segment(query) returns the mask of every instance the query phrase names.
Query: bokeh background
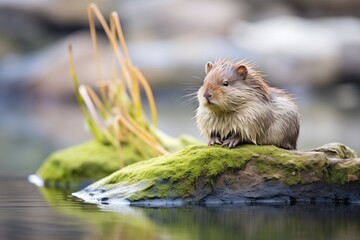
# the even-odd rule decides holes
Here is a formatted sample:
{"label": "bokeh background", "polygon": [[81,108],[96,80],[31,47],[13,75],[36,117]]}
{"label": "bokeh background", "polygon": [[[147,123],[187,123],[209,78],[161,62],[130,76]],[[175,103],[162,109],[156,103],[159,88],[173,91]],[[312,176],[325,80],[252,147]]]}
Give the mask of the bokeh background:
{"label": "bokeh background", "polygon": [[[200,138],[193,119],[197,103],[184,96],[195,91],[201,85],[206,61],[224,57],[252,60],[265,75],[271,85],[286,89],[295,96],[301,112],[301,132],[299,140],[299,149],[309,149],[330,142],[343,142],[360,153],[360,0],[245,0],[241,1],[189,0],[94,0],[106,16],[115,9],[119,14],[131,56],[135,65],[140,68],[152,86],[159,109],[160,129],[172,135],[189,134]],[[51,151],[84,141],[92,137],[85,129],[82,115],[77,105],[69,71],[67,44],[73,44],[77,70],[81,82],[92,85],[96,83],[96,74],[87,22],[86,8],[90,1],[50,0],[0,0],[0,176],[32,174]],[[108,41],[102,36],[100,43],[103,55],[108,56]],[[105,56],[103,66],[109,66]]]}

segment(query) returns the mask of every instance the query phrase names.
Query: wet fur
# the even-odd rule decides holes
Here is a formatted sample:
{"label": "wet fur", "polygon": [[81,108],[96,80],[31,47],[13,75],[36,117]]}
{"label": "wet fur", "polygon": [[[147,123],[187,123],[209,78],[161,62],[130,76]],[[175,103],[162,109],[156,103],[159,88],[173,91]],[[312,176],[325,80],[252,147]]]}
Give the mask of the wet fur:
{"label": "wet fur", "polygon": [[[198,96],[199,106],[196,112],[196,119],[197,125],[203,135],[209,139],[209,145],[222,144],[231,148],[242,143],[250,143],[262,145],[273,145],[287,149],[296,149],[300,122],[298,109],[291,97],[282,90],[270,87],[263,79],[261,74],[255,70],[251,65],[243,61],[236,62],[229,60],[219,60],[214,63],[206,66],[207,75],[206,75],[203,86],[198,90]],[[210,105],[204,95],[211,96]],[[228,82],[229,86],[224,86],[224,81]]]}

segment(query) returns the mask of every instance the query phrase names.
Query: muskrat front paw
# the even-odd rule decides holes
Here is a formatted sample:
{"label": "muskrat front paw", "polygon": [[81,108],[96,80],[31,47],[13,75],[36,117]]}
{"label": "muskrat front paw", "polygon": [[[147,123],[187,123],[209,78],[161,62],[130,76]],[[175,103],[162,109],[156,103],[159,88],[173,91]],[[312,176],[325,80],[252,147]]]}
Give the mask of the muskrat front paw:
{"label": "muskrat front paw", "polygon": [[211,132],[210,137],[208,144],[209,146],[220,145],[222,144],[221,138],[219,134],[215,132]]}
{"label": "muskrat front paw", "polygon": [[219,137],[213,137],[209,140],[208,144],[209,146],[213,146],[217,144],[218,145],[222,145],[222,143]]}
{"label": "muskrat front paw", "polygon": [[228,146],[229,148],[233,148],[237,146],[240,142],[241,140],[239,136],[234,136],[227,138],[224,142],[223,140],[222,146]]}

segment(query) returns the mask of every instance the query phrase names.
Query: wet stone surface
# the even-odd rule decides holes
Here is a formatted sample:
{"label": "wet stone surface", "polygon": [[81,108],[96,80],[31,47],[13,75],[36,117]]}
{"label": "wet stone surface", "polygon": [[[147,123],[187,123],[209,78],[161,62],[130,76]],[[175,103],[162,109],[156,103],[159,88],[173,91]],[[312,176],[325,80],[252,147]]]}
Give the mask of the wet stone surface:
{"label": "wet stone surface", "polygon": [[153,159],[127,167],[73,194],[87,202],[113,204],[127,204],[145,206],[161,206],[195,204],[208,204],[265,203],[293,204],[298,202],[309,203],[319,202],[346,203],[360,203],[360,185],[358,180],[360,176],[360,159],[356,158],[356,152],[342,144],[335,143],[326,145],[307,152],[283,150],[272,146],[262,146],[246,145],[231,150],[219,147],[209,147],[200,145],[190,146],[177,153]]}

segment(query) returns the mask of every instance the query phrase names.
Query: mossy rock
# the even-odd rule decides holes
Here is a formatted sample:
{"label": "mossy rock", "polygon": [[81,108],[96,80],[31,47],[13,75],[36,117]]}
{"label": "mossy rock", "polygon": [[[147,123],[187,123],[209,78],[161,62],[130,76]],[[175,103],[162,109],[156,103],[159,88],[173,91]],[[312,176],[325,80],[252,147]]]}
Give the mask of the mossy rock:
{"label": "mossy rock", "polygon": [[[73,188],[80,184],[81,185],[95,181],[114,172],[120,168],[119,156],[113,146],[100,144],[95,140],[54,152],[47,158],[38,170],[36,174],[44,181],[45,186],[52,187],[69,187]],[[125,163],[128,164],[135,161],[134,154],[130,154]]]}
{"label": "mossy rock", "polygon": [[[103,144],[95,140],[54,152],[47,158],[37,171],[36,175],[39,176],[47,187],[68,188],[76,188],[83,187],[112,173],[120,169],[121,166],[119,154],[112,145]],[[124,166],[127,166],[137,162],[150,158],[146,156],[154,156],[154,153],[152,149],[146,145],[144,145],[140,153],[133,145],[123,144],[121,155],[124,161]],[[170,152],[178,151],[188,145],[198,143],[197,140],[189,136],[184,135],[177,138],[173,138],[162,133],[161,140],[164,141],[163,145]]]}
{"label": "mossy rock", "polygon": [[290,151],[271,146],[244,145],[234,149],[196,145],[187,147],[179,152],[137,163],[122,169],[78,192],[73,194],[89,202],[98,203],[128,203],[136,205],[152,205],[215,203],[223,203],[267,201],[283,202],[306,201],[360,201],[360,185],[358,181],[360,174],[359,162],[354,151],[341,144],[331,144],[331,151],[325,146],[309,152]]}

